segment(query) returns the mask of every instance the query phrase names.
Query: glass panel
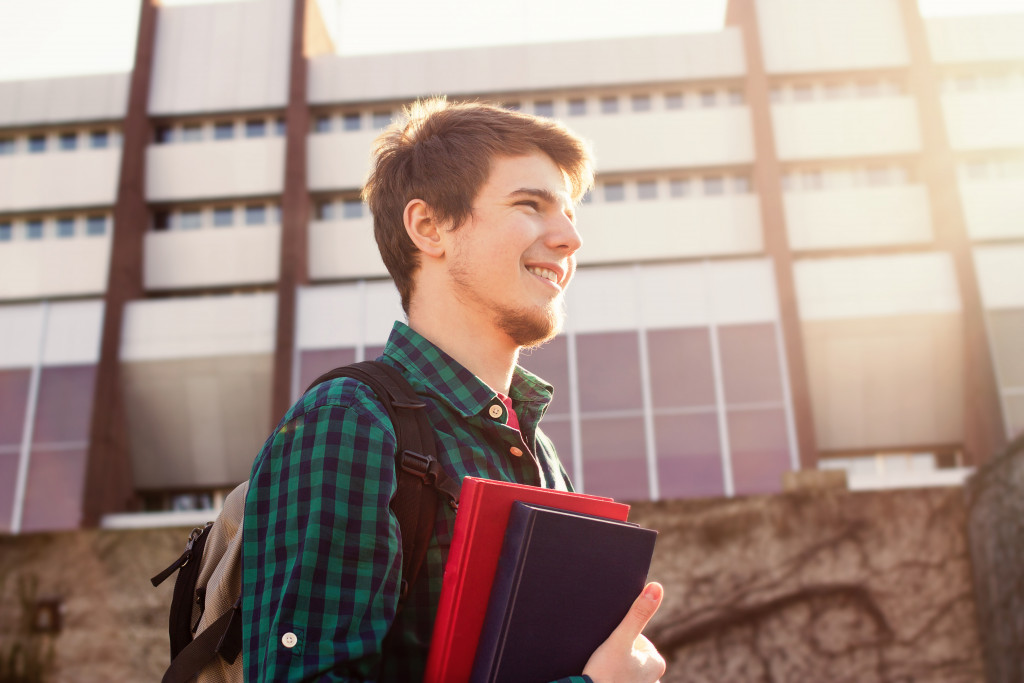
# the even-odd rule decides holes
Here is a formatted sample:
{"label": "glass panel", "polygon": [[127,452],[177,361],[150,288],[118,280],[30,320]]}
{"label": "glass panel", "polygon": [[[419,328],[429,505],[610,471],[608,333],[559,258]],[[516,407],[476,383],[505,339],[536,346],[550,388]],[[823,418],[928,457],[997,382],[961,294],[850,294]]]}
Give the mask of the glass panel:
{"label": "glass panel", "polygon": [[22,437],[31,371],[27,369],[9,369],[0,371],[0,447],[11,445],[19,445]]}
{"label": "glass panel", "polygon": [[2,221],[4,222],[0,222],[0,241],[11,241],[13,236],[13,228],[11,222],[7,221]]}
{"label": "glass panel", "polygon": [[314,129],[314,132],[321,133],[330,132],[332,127],[331,116],[320,116],[316,118]]}
{"label": "glass panel", "polygon": [[564,415],[570,413],[570,391],[567,349],[567,339],[564,335],[560,335],[537,349],[523,351],[520,356],[519,362],[524,368],[548,382],[554,387],[553,399],[545,416]]}
{"label": "glass panel", "polygon": [[78,143],[78,137],[77,133],[72,132],[70,133],[62,133],[60,136],[60,149],[68,151],[77,149]]}
{"label": "glass panel", "polygon": [[198,124],[188,124],[182,127],[182,141],[187,142],[197,142],[202,140],[202,126]]}
{"label": "glass panel", "polygon": [[84,484],[86,453],[85,449],[52,451],[37,449],[32,452],[24,504],[22,530],[26,532],[73,529],[79,525]]}
{"label": "glass panel", "polygon": [[89,236],[100,236],[106,234],[106,228],[107,220],[105,216],[88,216],[86,220],[86,234]]}
{"label": "glass panel", "polygon": [[654,419],[660,496],[665,499],[724,495],[723,471],[716,412],[695,414],[659,416]]}
{"label": "glass panel", "polygon": [[75,228],[75,222],[74,218],[66,217],[57,218],[57,236],[60,238],[70,238],[74,236]]}
{"label": "glass panel", "polygon": [[266,223],[266,208],[262,205],[250,205],[245,207],[245,219],[247,225],[262,225]]}
{"label": "glass panel", "polygon": [[617,97],[613,96],[608,96],[600,98],[600,109],[603,114],[613,114],[619,112],[619,101]]}
{"label": "glass panel", "polygon": [[182,229],[197,229],[201,227],[201,212],[198,210],[184,210],[179,213],[178,227]]}
{"label": "glass panel", "polygon": [[351,199],[342,201],[342,217],[345,219],[355,219],[363,217],[363,210],[364,206],[362,201],[358,199]]}
{"label": "glass panel", "polygon": [[287,131],[287,124],[285,118],[281,117],[277,117],[274,122],[274,132],[276,136],[282,137],[286,135]]}
{"label": "glass panel", "polygon": [[548,100],[546,101],[538,101],[534,103],[534,112],[536,116],[545,117],[549,118],[554,116],[554,105],[553,101]]}
{"label": "glass panel", "polygon": [[347,113],[343,115],[343,130],[348,131],[360,130],[361,126],[361,113]]}
{"label": "glass panel", "polygon": [[703,194],[711,196],[724,194],[724,178],[720,176],[708,176],[703,178]]}
{"label": "glass panel", "polygon": [[258,138],[266,136],[266,122],[261,119],[254,119],[245,121],[245,135],[249,138]]}
{"label": "glass panel", "polygon": [[651,95],[643,94],[641,95],[634,95],[631,99],[631,107],[633,112],[645,112],[651,110]]}
{"label": "glass panel", "polygon": [[684,108],[684,95],[681,93],[667,93],[665,96],[665,108],[671,110],[680,109]]}
{"label": "glass panel", "polygon": [[234,221],[234,211],[233,207],[216,207],[213,211],[213,225],[216,227],[224,227],[233,225]]}
{"label": "glass panel", "polygon": [[168,125],[160,125],[155,128],[154,136],[157,144],[166,144],[172,142],[174,139],[174,128]]}
{"label": "glass panel", "polygon": [[632,410],[642,409],[642,393],[640,373],[638,343],[636,332],[620,332],[581,334],[576,337],[578,368],[578,385],[581,411]]}
{"label": "glass panel", "polygon": [[622,201],[625,199],[625,191],[624,184],[620,182],[615,183],[606,183],[604,186],[604,199],[609,202]]}
{"label": "glass panel", "polygon": [[13,138],[0,138],[0,155],[9,155],[15,153],[15,142]]}
{"label": "glass panel", "polygon": [[334,220],[336,216],[336,207],[334,201],[325,201],[323,202],[319,202],[316,206],[316,216],[318,220],[323,220],[327,221]]}
{"label": "glass panel", "polygon": [[725,399],[727,404],[782,401],[783,396],[781,375],[773,326],[770,322],[750,324],[721,326],[718,331]]}
{"label": "glass panel", "polygon": [[713,91],[702,91],[700,94],[700,99],[702,107],[714,107],[716,104],[716,93]]}
{"label": "glass panel", "polygon": [[782,409],[761,410],[731,410],[727,412],[728,429],[732,462],[733,479],[736,493],[740,495],[777,492],[781,490],[783,473],[790,469],[788,445],[784,413]]}
{"label": "glass panel", "polygon": [[43,220],[30,220],[26,222],[26,235],[29,240],[38,240],[43,238]]}
{"label": "glass panel", "polygon": [[342,348],[340,349],[309,350],[301,351],[299,365],[299,391],[303,393],[315,379],[334,368],[352,363],[356,360],[354,348]]}
{"label": "glass panel", "polygon": [[215,123],[214,128],[214,139],[222,140],[223,139],[230,139],[234,138],[235,132],[235,126],[233,121],[224,121]]}
{"label": "glass panel", "polygon": [[28,151],[31,153],[35,153],[44,152],[46,149],[46,137],[41,135],[37,135],[28,137]]}
{"label": "glass panel", "polygon": [[568,100],[568,114],[571,116],[578,116],[586,114],[586,101],[581,98],[577,98]]}
{"label": "glass panel", "polygon": [[372,113],[372,127],[374,128],[381,129],[387,127],[391,122],[392,113],[389,111],[377,111]]}
{"label": "glass panel", "polygon": [[641,200],[657,199],[657,185],[656,181],[650,180],[646,180],[637,182],[637,197]]}
{"label": "glass panel", "polygon": [[690,192],[690,181],[686,179],[672,179],[670,182],[670,197],[677,198],[687,196]]}
{"label": "glass panel", "polygon": [[652,330],[647,332],[647,337],[652,403],[655,408],[710,406],[716,405],[711,349],[710,334],[707,328]]}
{"label": "glass panel", "polygon": [[1024,308],[1015,310],[994,310],[988,312],[991,340],[998,372],[998,378],[1001,388],[1024,388]]}
{"label": "glass panel", "polygon": [[96,366],[45,367],[41,373],[35,425],[33,435],[34,444],[87,441],[89,433]]}
{"label": "glass panel", "polygon": [[109,133],[104,130],[97,130],[90,133],[90,146],[93,148],[105,148],[109,146]]}
{"label": "glass panel", "polygon": [[621,501],[648,500],[649,494],[643,423],[642,418],[585,419],[581,420],[581,431],[585,493],[612,497]]}

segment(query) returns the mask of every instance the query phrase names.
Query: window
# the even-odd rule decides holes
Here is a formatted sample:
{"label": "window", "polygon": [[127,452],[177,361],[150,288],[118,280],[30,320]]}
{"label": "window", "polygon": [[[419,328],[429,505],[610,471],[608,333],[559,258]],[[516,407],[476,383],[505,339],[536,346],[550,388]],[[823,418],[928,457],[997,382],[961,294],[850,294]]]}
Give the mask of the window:
{"label": "window", "polygon": [[600,99],[600,109],[602,114],[616,114],[619,110],[619,101],[617,96],[607,96]]}
{"label": "window", "polygon": [[33,135],[28,138],[28,151],[31,153],[40,153],[46,151],[46,137],[43,135]]}
{"label": "window", "polygon": [[202,126],[199,124],[185,124],[182,129],[182,134],[181,138],[183,142],[197,142],[202,140]]}
{"label": "window", "polygon": [[878,81],[863,81],[856,84],[858,97],[865,98],[872,98],[880,96],[881,90],[880,85]]}
{"label": "window", "polygon": [[391,117],[392,115],[390,111],[374,111],[371,116],[373,128],[380,129],[387,127],[391,122]]}
{"label": "window", "polygon": [[891,184],[890,168],[887,166],[869,166],[866,170],[866,184],[869,186],[885,186]]}
{"label": "window", "polygon": [[170,228],[171,218],[170,212],[165,210],[155,211],[153,217],[153,229],[159,231],[165,231]]}
{"label": "window", "polygon": [[156,127],[155,132],[155,140],[157,144],[167,144],[173,142],[174,138],[174,131],[172,127],[168,125],[161,125]]}
{"label": "window", "polygon": [[266,122],[261,119],[250,119],[245,121],[245,137],[250,138],[261,138],[266,136]]}
{"label": "window", "polygon": [[262,225],[266,223],[266,207],[263,205],[247,205],[245,208],[245,221],[246,225]]}
{"label": "window", "polygon": [[580,204],[588,204],[592,203],[593,199],[593,189],[588,189],[582,198]]}
{"label": "window", "polygon": [[964,167],[966,174],[969,179],[979,180],[986,179],[990,176],[990,164],[985,161],[975,161],[967,163]]}
{"label": "window", "polygon": [[197,229],[201,227],[201,213],[198,209],[182,210],[179,215],[178,226],[181,229]]}
{"label": "window", "polygon": [[70,238],[74,236],[75,228],[75,220],[71,217],[62,217],[57,219],[57,238]]}
{"label": "window", "polygon": [[683,109],[685,104],[683,93],[667,93],[665,96],[665,105],[666,109],[673,110]]}
{"label": "window", "polygon": [[342,118],[343,130],[349,131],[361,130],[361,114],[356,112],[352,112],[350,113],[345,113]]}
{"label": "window", "polygon": [[977,79],[973,76],[960,76],[955,81],[957,90],[961,92],[974,92],[977,88]]}
{"label": "window", "polygon": [[568,100],[568,114],[571,116],[580,116],[586,114],[586,101],[582,98],[574,98]]}
{"label": "window", "polygon": [[716,106],[716,95],[715,91],[708,90],[700,92],[700,99],[702,107],[712,107]]}
{"label": "window", "polygon": [[64,151],[71,151],[77,149],[78,143],[78,134],[74,132],[61,133],[59,141],[60,149]]}
{"label": "window", "polygon": [[690,181],[687,179],[671,179],[669,185],[669,191],[670,197],[677,198],[686,196],[690,194]]}
{"label": "window", "polygon": [[287,126],[285,118],[281,117],[277,117],[274,123],[275,131],[275,135],[282,137],[286,135],[287,131]]}
{"label": "window", "polygon": [[608,202],[613,202],[624,201],[625,197],[625,188],[623,182],[617,182],[613,183],[606,183],[604,187],[604,199]]}
{"label": "window", "polygon": [[89,236],[100,236],[104,235],[106,231],[107,221],[106,217],[101,215],[94,215],[86,217],[86,234]]}
{"label": "window", "polygon": [[318,116],[315,121],[314,132],[319,133],[323,133],[330,132],[332,127],[331,116]]}
{"label": "window", "polygon": [[2,221],[0,224],[0,241],[11,241],[12,237],[12,226],[11,222],[7,221]]}
{"label": "window", "polygon": [[707,176],[703,178],[703,194],[707,196],[712,196],[724,194],[724,178],[721,176]]}
{"label": "window", "polygon": [[793,100],[799,102],[806,102],[814,100],[814,89],[812,85],[808,84],[799,84],[793,87]]}
{"label": "window", "polygon": [[363,204],[361,200],[357,199],[349,199],[342,202],[342,218],[349,219],[361,218],[363,215]]}
{"label": "window", "polygon": [[554,102],[550,100],[544,100],[542,101],[538,101],[534,103],[534,114],[537,116],[549,118],[554,117]]}
{"label": "window", "polygon": [[27,221],[26,226],[26,235],[29,240],[38,240],[43,238],[43,222],[40,218]]}
{"label": "window", "polygon": [[738,90],[728,90],[728,103],[731,105],[742,105],[744,102],[744,97],[742,91]]}
{"label": "window", "polygon": [[804,170],[800,175],[802,189],[809,190],[817,190],[822,188],[823,184],[823,178],[821,170]]}
{"label": "window", "polygon": [[234,223],[234,209],[230,206],[223,206],[213,208],[213,223],[214,227],[223,227],[232,226]]}
{"label": "window", "polygon": [[214,124],[214,139],[217,140],[233,139],[235,135],[235,125],[233,121],[219,121]]}
{"label": "window", "polygon": [[651,110],[651,99],[650,95],[644,94],[640,94],[631,96],[631,107],[633,112],[646,112]]}
{"label": "window", "polygon": [[770,103],[780,103],[784,101],[785,97],[782,89],[778,87],[772,87],[770,91]]}
{"label": "window", "polygon": [[316,205],[316,218],[319,220],[329,221],[335,219],[336,215],[335,205],[333,201],[326,201],[320,202]]}
{"label": "window", "polygon": [[824,95],[825,99],[833,100],[842,99],[847,96],[848,89],[846,84],[834,82],[824,84]]}
{"label": "window", "polygon": [[518,102],[507,102],[502,105],[503,109],[504,108],[511,111],[519,111],[521,108],[521,104]]}
{"label": "window", "polygon": [[736,176],[732,178],[732,189],[735,194],[746,194],[750,192],[751,186],[750,179],[746,176]]}
{"label": "window", "polygon": [[645,180],[637,182],[637,197],[641,200],[649,200],[657,198],[657,183],[653,180]]}
{"label": "window", "polygon": [[0,155],[9,155],[15,153],[15,142],[13,138],[8,138],[0,138]]}
{"label": "window", "polygon": [[110,138],[108,131],[104,130],[93,130],[90,134],[90,146],[95,149],[107,148],[109,146]]}

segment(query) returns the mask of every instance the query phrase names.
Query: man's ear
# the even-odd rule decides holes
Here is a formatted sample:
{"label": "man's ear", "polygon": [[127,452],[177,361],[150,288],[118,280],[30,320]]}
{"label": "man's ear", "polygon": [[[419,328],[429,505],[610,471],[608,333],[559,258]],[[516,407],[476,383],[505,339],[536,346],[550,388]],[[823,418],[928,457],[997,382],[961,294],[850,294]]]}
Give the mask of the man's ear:
{"label": "man's ear", "polygon": [[444,256],[444,242],[442,238],[443,227],[435,217],[433,209],[422,199],[411,199],[405,208],[403,215],[405,230],[416,247],[427,256],[437,258]]}

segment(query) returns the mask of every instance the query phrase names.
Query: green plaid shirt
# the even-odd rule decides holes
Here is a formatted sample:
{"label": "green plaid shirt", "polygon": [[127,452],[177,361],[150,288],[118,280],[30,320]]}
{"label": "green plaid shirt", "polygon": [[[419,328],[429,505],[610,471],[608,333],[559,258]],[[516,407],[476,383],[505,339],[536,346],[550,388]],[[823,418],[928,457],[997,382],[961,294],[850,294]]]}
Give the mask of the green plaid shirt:
{"label": "green plaid shirt", "polygon": [[[243,528],[243,652],[246,681],[417,681],[422,679],[454,523],[454,512],[442,506],[422,571],[402,613],[396,617],[401,569],[401,547],[397,522],[388,505],[396,489],[394,428],[369,386],[348,377],[324,383],[307,393],[289,410],[257,456],[251,474]],[[396,321],[382,359],[400,369],[426,403],[443,467],[456,482],[468,475],[571,491],[571,486],[551,443],[537,427],[551,399],[551,386],[517,366],[510,390],[521,433],[505,425],[507,410],[491,388],[409,327]]]}

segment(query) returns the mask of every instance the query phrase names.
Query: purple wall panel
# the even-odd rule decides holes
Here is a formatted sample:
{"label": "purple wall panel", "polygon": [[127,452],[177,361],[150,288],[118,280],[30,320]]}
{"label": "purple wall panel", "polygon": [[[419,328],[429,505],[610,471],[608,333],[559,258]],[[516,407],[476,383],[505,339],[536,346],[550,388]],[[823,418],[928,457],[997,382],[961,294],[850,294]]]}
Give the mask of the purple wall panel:
{"label": "purple wall panel", "polygon": [[9,370],[0,370],[0,446],[13,445],[19,445],[22,438],[31,371],[27,369],[13,369]]}
{"label": "purple wall panel", "polygon": [[629,409],[639,409],[643,406],[640,374],[638,340],[635,332],[615,332],[613,333],[583,334],[576,336],[578,367],[578,386],[580,401],[580,410],[584,412]]}
{"label": "purple wall panel", "polygon": [[522,366],[551,384],[554,388],[553,400],[547,411],[547,415],[564,415],[570,412],[569,398],[570,394],[567,341],[565,336],[561,335],[539,348],[522,352],[519,361]]}
{"label": "purple wall panel", "polygon": [[655,417],[655,429],[658,459],[659,490],[661,498],[707,497],[723,495],[724,487],[717,417],[715,413],[680,415]]}
{"label": "purple wall panel", "polygon": [[370,360],[374,360],[383,354],[385,346],[381,345],[380,346],[373,345],[364,347],[365,359]]}
{"label": "purple wall panel", "polygon": [[782,383],[774,329],[771,323],[720,326],[718,332],[726,404],[772,401],[780,401],[783,396]]}
{"label": "purple wall panel", "polygon": [[581,419],[581,433],[585,488],[587,493],[614,497],[618,500],[648,500],[649,492],[643,423],[640,417],[630,418]]}
{"label": "purple wall panel", "polygon": [[37,444],[86,441],[89,437],[92,402],[96,376],[96,365],[81,366],[44,367],[40,378],[39,397],[33,436],[33,444]]}
{"label": "purple wall panel", "polygon": [[715,394],[709,329],[705,328],[648,331],[647,335],[652,401],[655,408],[705,406],[715,406]]}
{"label": "purple wall panel", "polygon": [[351,363],[355,360],[355,348],[342,348],[341,349],[309,350],[300,352],[299,367],[299,390],[303,392],[317,377],[334,368]]}
{"label": "purple wall panel", "polygon": [[545,416],[540,425],[543,432],[554,444],[560,460],[573,481],[578,478],[573,466],[572,457],[572,431],[570,421],[566,419],[554,420]]}
{"label": "purple wall panel", "polygon": [[0,456],[0,531],[6,532],[11,530],[11,521],[19,459],[19,454],[15,452],[2,452]]}
{"label": "purple wall panel", "polygon": [[732,462],[735,490],[738,495],[777,492],[781,490],[783,473],[791,469],[784,410],[779,408],[760,410],[732,410],[728,412],[728,428],[732,453]]}
{"label": "purple wall panel", "polygon": [[22,529],[26,532],[71,529],[78,528],[81,513],[86,459],[86,449],[70,450],[51,451],[40,449],[34,450],[31,456],[23,517]]}

